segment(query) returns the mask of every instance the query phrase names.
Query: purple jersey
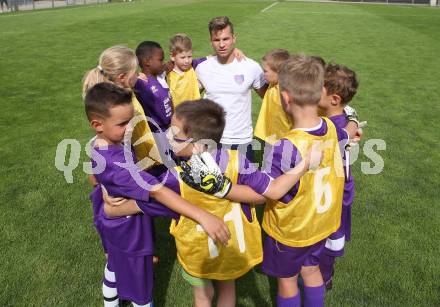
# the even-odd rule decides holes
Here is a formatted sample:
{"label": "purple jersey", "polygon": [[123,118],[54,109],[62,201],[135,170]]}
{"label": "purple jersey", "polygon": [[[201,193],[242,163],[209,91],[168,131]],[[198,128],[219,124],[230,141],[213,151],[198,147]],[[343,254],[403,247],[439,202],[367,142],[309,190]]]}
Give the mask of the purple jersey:
{"label": "purple jersey", "polygon": [[[260,171],[242,155],[239,154],[239,171],[237,180],[237,184],[247,185],[259,194],[263,194],[269,186],[271,180],[270,176]],[[159,181],[163,181],[167,187],[180,194],[180,189],[177,177],[178,175],[174,169],[162,174],[158,178]],[[226,149],[215,150],[213,154],[223,174],[225,172],[229,161],[229,156]],[[252,222],[252,216],[249,204],[242,204],[242,209],[248,220]]]}
{"label": "purple jersey", "polygon": [[[157,216],[161,216],[176,217],[175,213],[169,209],[157,203],[149,201],[149,191],[141,187],[134,178],[130,171],[136,171],[144,182],[152,186],[158,183],[154,177],[147,173],[141,170],[135,165],[122,166],[126,161],[124,154],[124,147],[121,145],[109,145],[107,149],[99,148],[95,148],[92,157],[92,163],[95,168],[97,166],[95,161],[104,159],[106,164],[103,172],[94,175],[100,184],[105,187],[109,195],[115,197],[122,197],[136,200],[139,207],[144,213],[124,217],[108,218],[102,209],[103,205],[94,203],[94,212],[98,212],[98,224],[104,238],[106,247],[110,250],[121,252],[134,256],[149,255],[153,255],[153,230],[152,217]],[[103,200],[95,194],[94,200],[98,202]],[[130,151],[133,161],[136,161],[134,153]]]}
{"label": "purple jersey", "polygon": [[171,96],[167,85],[165,79],[159,76],[151,76],[147,76],[147,81],[140,79],[138,79],[135,85],[135,92],[136,96],[143,108],[146,116],[151,118],[154,122],[149,122],[152,132],[157,132],[159,129],[163,131],[167,130],[170,125],[173,112]]}
{"label": "purple jersey", "polygon": [[[301,155],[298,151],[295,145],[286,139],[282,139],[277,141],[267,154],[265,154],[263,169],[273,178],[276,178],[283,174],[290,169],[295,167],[295,165],[301,161]],[[327,132],[327,124],[322,118],[320,124],[316,127],[309,129],[303,130],[315,136],[324,136]],[[342,153],[348,141],[348,135],[346,131],[336,126],[336,129],[341,150]],[[284,195],[280,200],[280,201],[287,204],[294,198],[298,191],[300,180],[286,195]]]}
{"label": "purple jersey", "polygon": [[[344,190],[343,201],[343,205],[348,206],[352,204],[355,195],[354,184],[354,179],[351,173],[351,170],[348,164],[344,162],[344,173],[347,174],[347,172],[346,168],[348,167],[348,178],[346,175],[345,179]],[[339,115],[333,116],[329,118],[335,125],[337,127],[341,129],[345,128],[347,126],[348,122],[344,113]],[[344,154],[345,158],[346,160],[346,155]]]}

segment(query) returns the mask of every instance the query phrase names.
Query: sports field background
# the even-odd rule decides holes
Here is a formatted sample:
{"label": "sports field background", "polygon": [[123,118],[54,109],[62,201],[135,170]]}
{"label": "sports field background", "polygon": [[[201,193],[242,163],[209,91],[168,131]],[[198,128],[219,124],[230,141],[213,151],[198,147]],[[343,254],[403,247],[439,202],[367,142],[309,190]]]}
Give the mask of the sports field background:
{"label": "sports field background", "polygon": [[[386,140],[386,150],[379,152],[385,162],[383,173],[376,175],[361,175],[360,162],[371,161],[362,154],[354,167],[357,194],[353,208],[353,233],[344,258],[337,263],[334,288],[326,297],[327,306],[440,306],[440,280],[439,240],[440,236],[440,203],[437,197],[439,171],[440,23],[440,9],[426,7],[282,2],[263,13],[270,1],[147,1],[45,10],[0,16],[0,142],[0,243],[0,306],[100,306],[104,257],[92,223],[92,213],[88,196],[90,189],[80,163],[74,174],[74,183],[68,185],[54,164],[56,146],[62,139],[71,138],[79,140],[82,146],[82,161],[86,161],[84,146],[92,135],[85,117],[81,97],[81,81],[85,71],[95,66],[100,53],[109,46],[122,43],[134,49],[142,40],[158,40],[167,52],[169,37],[178,32],[185,32],[193,38],[194,56],[203,56],[211,52],[207,24],[213,16],[228,15],[234,23],[238,46],[250,57],[259,61],[266,51],[276,48],[322,56],[327,60],[347,65],[357,71],[360,81],[359,93],[352,102],[363,120],[369,120],[364,140],[375,138]],[[176,269],[174,243],[167,233],[168,221],[157,221],[157,250],[162,262],[156,267],[155,306],[191,306],[191,291]],[[275,281],[269,279],[257,269],[238,281],[238,306],[268,306],[272,304],[276,289]],[[261,103],[260,99],[254,98],[254,123]]]}

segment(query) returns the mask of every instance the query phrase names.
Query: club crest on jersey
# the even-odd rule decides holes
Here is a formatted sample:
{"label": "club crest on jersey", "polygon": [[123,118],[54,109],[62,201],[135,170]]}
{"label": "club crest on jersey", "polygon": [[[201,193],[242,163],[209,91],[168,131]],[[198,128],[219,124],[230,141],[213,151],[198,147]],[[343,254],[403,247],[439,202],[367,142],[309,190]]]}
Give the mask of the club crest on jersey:
{"label": "club crest on jersey", "polygon": [[151,85],[151,90],[154,95],[158,90],[156,86],[154,84],[152,87]]}
{"label": "club crest on jersey", "polygon": [[238,84],[240,85],[243,84],[244,80],[244,75],[242,74],[238,75],[235,75],[234,77],[234,81]]}

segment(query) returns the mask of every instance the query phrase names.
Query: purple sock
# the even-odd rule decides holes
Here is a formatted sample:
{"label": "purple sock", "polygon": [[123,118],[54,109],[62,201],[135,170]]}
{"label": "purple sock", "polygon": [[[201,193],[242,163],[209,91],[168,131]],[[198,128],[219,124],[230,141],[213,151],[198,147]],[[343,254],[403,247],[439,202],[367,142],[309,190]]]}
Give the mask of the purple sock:
{"label": "purple sock", "polygon": [[298,292],[296,296],[292,297],[284,298],[278,295],[277,296],[277,307],[300,307],[301,305],[300,293]]}
{"label": "purple sock", "polygon": [[324,282],[325,283],[327,283],[332,277],[333,270],[334,268],[335,258],[334,256],[326,255],[324,252],[321,256],[319,266]]}
{"label": "purple sock", "polygon": [[307,307],[323,307],[324,305],[325,285],[320,285],[322,286],[314,287],[309,287],[305,286],[304,289],[304,306]]}

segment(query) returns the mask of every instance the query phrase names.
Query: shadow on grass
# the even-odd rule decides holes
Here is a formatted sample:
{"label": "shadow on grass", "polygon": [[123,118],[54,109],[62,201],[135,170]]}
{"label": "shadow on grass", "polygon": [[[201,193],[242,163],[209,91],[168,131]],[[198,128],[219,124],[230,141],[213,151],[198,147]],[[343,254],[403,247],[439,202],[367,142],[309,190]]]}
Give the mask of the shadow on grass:
{"label": "shadow on grass", "polygon": [[169,227],[171,220],[167,218],[156,218],[154,223],[155,225],[155,253],[160,259],[159,263],[155,265],[154,276],[154,289],[153,294],[154,298],[153,300],[156,307],[165,306],[167,292],[172,275],[174,263],[176,259],[176,251],[174,239],[169,233]]}
{"label": "shadow on grass", "polygon": [[[237,306],[276,306],[276,303],[274,299],[276,297],[277,287],[276,280],[265,275],[261,270],[260,264],[244,276],[237,280],[236,284],[237,300]],[[269,288],[261,286],[267,283],[263,280],[267,280],[269,284]],[[244,304],[241,302],[247,302]]]}

